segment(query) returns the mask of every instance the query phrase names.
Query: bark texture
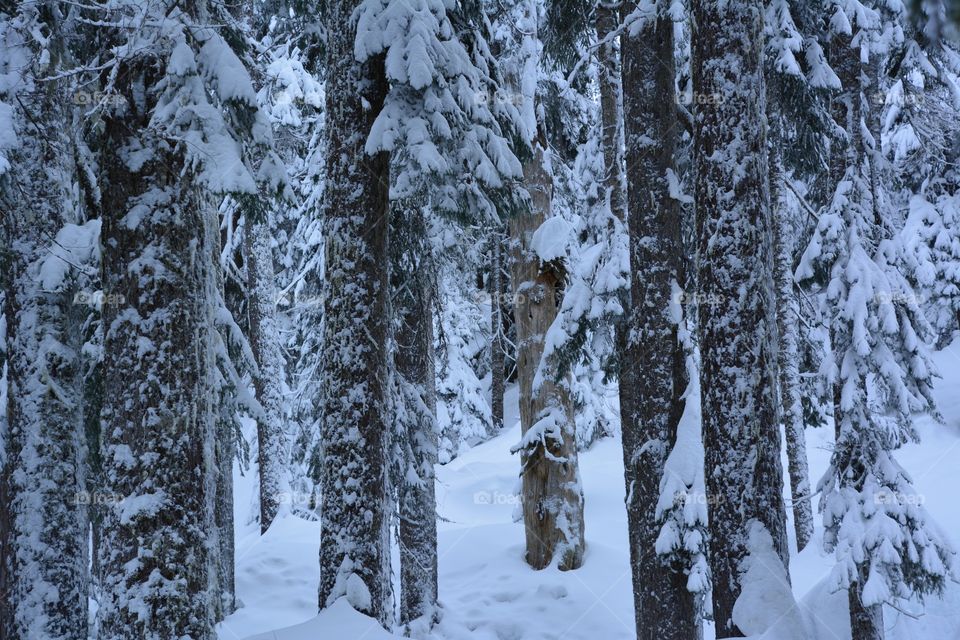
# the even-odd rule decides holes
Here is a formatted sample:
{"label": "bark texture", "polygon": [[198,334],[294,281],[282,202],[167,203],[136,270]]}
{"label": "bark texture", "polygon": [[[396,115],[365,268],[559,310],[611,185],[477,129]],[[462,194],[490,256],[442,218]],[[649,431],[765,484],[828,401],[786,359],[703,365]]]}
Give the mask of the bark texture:
{"label": "bark texture", "polygon": [[419,619],[430,625],[437,615],[438,574],[435,475],[438,451],[433,324],[433,269],[423,210],[412,207],[400,213],[400,219],[395,221],[392,241],[398,246],[394,251],[398,258],[391,277],[396,323],[396,372],[401,391],[402,411],[398,421],[400,442],[403,448],[403,472],[399,479],[399,512],[400,584],[401,592],[400,623],[406,624]]}
{"label": "bark texture", "polygon": [[[80,354],[82,324],[90,308],[73,300],[78,273],[67,267],[61,278],[51,278],[49,266],[54,273],[63,267],[52,254],[62,225],[79,222],[78,213],[68,206],[74,174],[69,90],[63,80],[40,82],[36,77],[58,71],[65,55],[62,16],[51,8],[22,6],[8,43],[15,53],[31,61],[26,68],[7,66],[10,78],[20,72],[13,122],[20,146],[10,155],[14,170],[0,178],[0,205],[6,253],[3,266],[8,378],[6,424],[0,435],[4,454],[0,462],[0,639],[86,640],[87,634],[88,561],[87,456],[84,430]],[[37,45],[30,32],[44,35],[50,67],[39,71],[32,65],[39,52],[27,48]],[[16,51],[16,35],[23,38],[24,50]]]}
{"label": "bark texture", "polygon": [[257,457],[259,481],[260,525],[261,533],[266,533],[277,514],[282,500],[282,486],[286,447],[285,438],[283,385],[285,366],[276,318],[276,294],[273,280],[274,272],[269,230],[265,222],[248,219],[244,242],[248,298],[248,327],[251,348],[258,370],[254,378],[255,391],[263,413],[257,420]]}
{"label": "bark texture", "polygon": [[682,397],[687,385],[686,354],[678,336],[677,320],[670,309],[679,301],[671,300],[683,280],[682,213],[678,201],[671,197],[667,174],[674,170],[674,157],[679,133],[674,96],[675,79],[673,22],[662,16],[644,25],[636,35],[622,37],[624,119],[631,282],[630,302],[623,344],[620,390],[628,523],[637,637],[643,640],[692,640],[701,636],[694,596],[687,588],[685,572],[669,565],[655,550],[661,526],[656,514],[665,462],[676,440],[677,429],[685,403]]}
{"label": "bark texture", "polygon": [[327,73],[327,155],[324,230],[325,264],[322,377],[324,390],[321,437],[325,457],[321,475],[322,499],[319,602],[322,609],[344,594],[354,607],[386,624],[392,616],[390,573],[389,515],[393,509],[387,488],[388,298],[388,208],[389,160],[386,152],[369,155],[363,150],[373,121],[382,108],[387,89],[382,57],[358,63],[354,54],[357,0],[331,3],[328,14]]}
{"label": "bark texture", "polygon": [[785,567],[788,563],[776,385],[776,325],[773,277],[773,232],[767,183],[765,84],[762,67],[763,3],[758,0],[696,0],[692,4],[695,188],[698,240],[698,304],[701,359],[702,420],[709,522],[713,533],[710,544],[710,565],[713,581],[713,609],[718,637],[742,637],[732,618],[732,609],[740,593],[740,568],[747,551],[747,534],[751,521],[759,521],[768,531]]}
{"label": "bark texture", "polygon": [[491,299],[491,405],[492,427],[491,434],[499,433],[504,425],[505,355],[505,344],[503,312],[505,303],[503,234],[499,226],[491,233],[490,268],[489,286]]}
{"label": "bark texture", "polygon": [[770,155],[771,187],[773,195],[775,234],[775,274],[779,344],[778,357],[778,380],[781,415],[785,435],[794,524],[798,552],[803,550],[810,541],[814,532],[814,525],[801,391],[799,342],[799,305],[794,291],[792,234],[789,220],[784,212],[778,210],[782,191],[783,170],[778,149],[781,140],[775,135]]}
{"label": "bark texture", "polygon": [[[104,514],[100,549],[103,595],[98,612],[98,637],[102,640],[162,640],[184,637],[200,640],[214,639],[217,547],[209,542],[214,531],[215,482],[213,450],[216,416],[214,407],[215,253],[216,208],[195,184],[181,146],[159,143],[149,125],[158,78],[151,72],[157,61],[148,56],[123,64],[116,89],[131,106],[128,111],[111,113],[105,120],[103,173],[102,288],[120,303],[104,307],[104,388],[108,390],[102,408],[104,490],[111,500]],[[124,149],[152,149],[144,163],[130,163]],[[149,101],[138,99],[145,90]]]}
{"label": "bark texture", "polygon": [[524,165],[524,180],[531,197],[531,208],[515,216],[509,223],[513,243],[511,273],[514,290],[521,428],[524,439],[516,448],[521,454],[522,494],[526,541],[526,561],[535,569],[545,568],[556,560],[561,571],[579,568],[583,562],[584,544],[583,496],[580,481],[571,401],[566,387],[545,376],[537,388],[535,383],[543,352],[543,338],[557,315],[559,288],[562,282],[562,267],[555,263],[544,264],[531,248],[532,234],[551,213],[553,184],[542,138],[534,141],[532,156]]}

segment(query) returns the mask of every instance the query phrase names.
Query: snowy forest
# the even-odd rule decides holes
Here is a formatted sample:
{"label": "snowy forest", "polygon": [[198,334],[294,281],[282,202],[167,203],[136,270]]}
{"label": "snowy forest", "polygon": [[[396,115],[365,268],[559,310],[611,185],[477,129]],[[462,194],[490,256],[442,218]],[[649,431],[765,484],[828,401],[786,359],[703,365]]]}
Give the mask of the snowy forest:
{"label": "snowy forest", "polygon": [[960,637],[960,35],[960,0],[0,0],[0,640],[630,640],[947,640]]}

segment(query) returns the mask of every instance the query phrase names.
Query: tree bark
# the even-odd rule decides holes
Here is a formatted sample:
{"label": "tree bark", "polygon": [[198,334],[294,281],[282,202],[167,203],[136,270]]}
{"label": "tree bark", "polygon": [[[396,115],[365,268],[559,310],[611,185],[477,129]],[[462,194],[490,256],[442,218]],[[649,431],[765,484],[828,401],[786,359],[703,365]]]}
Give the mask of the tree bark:
{"label": "tree bark", "polygon": [[[132,107],[105,118],[102,176],[102,289],[120,303],[103,307],[105,396],[102,409],[104,490],[111,500],[104,514],[100,552],[103,597],[97,614],[100,640],[181,638],[213,640],[217,550],[209,543],[214,531],[215,476],[212,446],[216,420],[213,386],[215,313],[214,237],[210,237],[216,208],[193,181],[181,148],[158,144],[149,127],[153,106],[134,97],[133,93],[154,87],[153,60],[146,58],[122,64],[117,90]],[[134,169],[122,151],[131,147],[155,150],[148,160]]]}
{"label": "tree bark", "polygon": [[597,61],[599,68],[600,109],[602,133],[602,143],[605,173],[604,182],[611,213],[619,219],[625,221],[625,189],[621,147],[621,121],[620,98],[621,93],[620,72],[620,57],[617,52],[616,39],[611,37],[618,27],[618,10],[601,1],[596,6],[595,28],[598,41],[604,43],[597,50]]}
{"label": "tree bark", "polygon": [[799,319],[799,305],[794,293],[793,268],[793,257],[790,222],[784,212],[778,211],[783,175],[781,156],[778,150],[781,142],[775,135],[775,140],[771,146],[770,161],[771,176],[770,181],[773,195],[775,228],[775,276],[777,300],[777,322],[779,338],[778,363],[778,378],[779,396],[786,443],[795,532],[798,552],[804,549],[813,536],[814,527],[806,443],[805,426],[801,396],[798,323]]}
{"label": "tree bark", "polygon": [[[238,429],[236,407],[236,390],[230,382],[222,379],[216,391],[219,409],[216,413],[215,438],[213,448],[215,485],[214,504],[214,527],[217,556],[215,564],[217,600],[216,604],[215,620],[219,622],[236,611],[234,496],[233,465],[237,455],[236,445]],[[214,285],[217,297],[223,299],[223,304],[233,316],[233,311],[228,305],[224,274],[219,262],[222,251],[222,237],[220,231],[219,216],[209,216],[207,235],[211,242],[210,253],[214,271]],[[228,341],[225,345],[228,357],[232,357]]]}
{"label": "tree bark", "polygon": [[713,609],[718,637],[739,637],[743,635],[732,620],[732,609],[741,591],[740,569],[747,550],[747,535],[751,521],[759,521],[767,530],[784,565],[788,565],[776,384],[776,325],[773,277],[773,229],[770,211],[766,154],[765,85],[762,66],[763,3],[758,0],[695,0],[692,5],[695,187],[698,239],[698,301],[701,359],[702,420],[709,522],[713,533],[710,544],[710,566],[713,579]]}
{"label": "tree bark", "polygon": [[678,335],[677,320],[671,314],[673,291],[683,283],[682,213],[678,201],[671,197],[667,173],[674,170],[674,157],[679,133],[676,115],[673,22],[662,15],[644,25],[636,35],[622,37],[624,110],[626,145],[628,227],[630,244],[631,286],[621,371],[620,395],[627,506],[637,637],[644,640],[691,640],[701,635],[693,594],[686,588],[687,576],[660,557],[655,548],[661,524],[655,516],[666,459],[676,441],[678,424],[686,401],[682,397],[687,387],[686,354]]}
{"label": "tree bark", "polygon": [[388,216],[389,154],[368,155],[363,149],[373,122],[383,107],[387,86],[382,57],[358,63],[354,54],[357,0],[331,3],[328,16],[327,71],[327,155],[324,229],[325,264],[322,378],[324,386],[322,436],[325,458],[321,475],[322,497],[319,604],[322,609],[344,594],[354,607],[386,624],[392,616],[389,517],[392,510],[387,477],[387,344],[389,317],[387,266],[389,225]]}
{"label": "tree bark", "polygon": [[433,266],[423,212],[420,206],[399,212],[393,237],[400,255],[392,276],[396,317],[396,372],[401,385],[405,417],[399,421],[400,437],[405,450],[403,473],[399,479],[399,545],[401,556],[401,594],[400,623],[407,624],[420,619],[431,625],[436,617],[438,586],[437,529],[436,523],[435,470],[438,455],[433,323]]}
{"label": "tree bark", "polygon": [[523,165],[524,180],[531,197],[531,209],[515,216],[510,222],[512,241],[512,276],[517,337],[517,364],[520,393],[520,413],[523,442],[515,449],[521,452],[522,495],[526,540],[526,561],[535,569],[545,568],[556,559],[561,570],[577,569],[582,565],[584,549],[583,495],[580,483],[571,399],[564,383],[555,383],[547,375],[538,388],[533,385],[542,358],[544,336],[557,315],[558,289],[562,280],[561,267],[553,263],[543,264],[530,246],[533,234],[551,213],[553,185],[542,137],[533,142],[532,157]]}
{"label": "tree bark", "polygon": [[247,284],[247,307],[250,344],[258,369],[253,381],[257,398],[264,412],[257,420],[257,428],[260,523],[261,534],[266,533],[277,514],[283,497],[281,492],[285,462],[285,444],[283,383],[285,372],[285,365],[279,342],[279,334],[276,318],[274,275],[269,229],[265,222],[255,221],[247,216],[244,243]]}
{"label": "tree bark", "polygon": [[492,424],[491,435],[499,433],[504,425],[505,356],[505,347],[503,317],[505,287],[504,286],[503,234],[499,226],[491,233],[490,270],[489,286],[491,299],[491,408]]}
{"label": "tree bark", "polygon": [[[0,480],[0,639],[86,640],[89,580],[88,567],[87,453],[84,429],[80,356],[83,322],[90,308],[74,300],[76,271],[69,270],[56,282],[47,282],[44,266],[56,248],[56,237],[64,224],[81,222],[70,205],[74,178],[72,128],[69,90],[63,80],[39,83],[32,65],[10,71],[20,74],[13,119],[19,147],[11,153],[12,172],[0,177],[0,204],[6,251],[4,270],[6,330],[7,401]],[[37,42],[27,31],[43,32],[51,66],[42,73],[55,75],[61,67],[65,35],[56,12],[22,6],[19,19],[26,48]],[[39,50],[23,50],[13,55],[39,56]]]}

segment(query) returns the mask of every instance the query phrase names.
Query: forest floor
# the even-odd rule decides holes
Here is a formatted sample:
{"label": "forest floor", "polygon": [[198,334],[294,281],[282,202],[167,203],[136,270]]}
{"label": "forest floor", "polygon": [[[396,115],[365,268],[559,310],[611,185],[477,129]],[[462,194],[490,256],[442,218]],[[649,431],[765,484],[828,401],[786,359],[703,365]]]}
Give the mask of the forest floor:
{"label": "forest floor", "polygon": [[[508,451],[520,439],[515,386],[507,392],[507,427],[502,434],[466,452],[438,470],[439,572],[442,617],[429,638],[454,640],[599,639],[635,639],[625,511],[622,454],[618,438],[603,439],[581,455],[580,464],[585,495],[587,552],[582,569],[563,573],[554,567],[534,572],[523,562],[524,534],[522,524],[513,521],[518,485],[518,459]],[[237,528],[237,592],[242,607],[218,627],[220,640],[381,640],[393,637],[373,621],[352,610],[343,600],[317,616],[319,525],[288,514],[278,519],[264,537],[255,524],[247,524],[255,485],[251,472],[236,477]],[[935,390],[945,425],[923,416],[917,420],[922,442],[902,448],[895,457],[910,472],[924,504],[951,541],[960,549],[960,345],[960,341],[935,355],[941,376]],[[831,588],[832,555],[822,551],[822,531],[818,515],[815,540],[797,556],[790,522],[792,597],[778,597],[778,584],[764,585],[755,604],[768,640],[849,640],[845,594]],[[943,599],[928,600],[926,605],[884,609],[887,640],[960,640],[960,585],[950,584]],[[811,478],[815,484],[826,469],[833,439],[831,426],[807,431]],[[713,627],[706,625],[705,640],[714,640]]]}

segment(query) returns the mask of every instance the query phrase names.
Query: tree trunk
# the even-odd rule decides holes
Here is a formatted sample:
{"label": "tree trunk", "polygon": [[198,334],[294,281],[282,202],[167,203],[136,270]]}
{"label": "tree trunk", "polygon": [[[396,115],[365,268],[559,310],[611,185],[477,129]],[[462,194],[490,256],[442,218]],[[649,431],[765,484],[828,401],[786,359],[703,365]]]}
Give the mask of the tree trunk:
{"label": "tree trunk", "polygon": [[[219,610],[216,620],[221,620],[232,614],[236,609],[234,498],[233,465],[236,454],[236,443],[233,404],[229,403],[229,410],[221,412],[216,424],[216,438],[214,446],[214,453],[217,481],[216,485],[214,523],[218,535],[219,555],[217,565],[217,584],[219,596]],[[225,394],[220,395],[226,401]]]}
{"label": "tree trunk", "polygon": [[[80,354],[83,321],[90,308],[74,300],[76,271],[69,268],[54,280],[45,265],[56,249],[55,238],[65,223],[77,222],[71,203],[73,182],[70,97],[64,81],[36,82],[29,67],[20,78],[14,120],[19,146],[10,156],[15,171],[1,178],[0,199],[7,250],[4,267],[7,363],[7,408],[0,490],[0,639],[87,640],[88,570],[87,452],[84,432]],[[23,7],[23,26],[49,37],[47,53],[55,56],[48,71],[56,75],[64,39],[53,13]],[[13,55],[34,56],[40,52],[20,51]],[[36,42],[24,32],[25,42]],[[54,274],[63,265],[53,264]]]}
{"label": "tree trunk", "polygon": [[364,146],[373,122],[382,108],[387,89],[382,56],[359,64],[354,54],[357,0],[331,3],[328,16],[327,73],[327,155],[324,229],[325,264],[322,378],[324,386],[322,437],[325,457],[322,472],[322,500],[319,603],[322,609],[344,594],[355,608],[385,623],[392,617],[389,518],[392,511],[387,478],[387,342],[389,318],[387,266],[389,161],[387,153],[366,154]]}
{"label": "tree trunk", "polygon": [[400,255],[392,275],[396,321],[396,371],[401,387],[404,410],[402,419],[398,421],[399,433],[405,452],[399,483],[399,545],[401,556],[401,594],[400,623],[407,624],[419,619],[431,625],[436,615],[438,571],[435,484],[435,468],[438,453],[433,328],[433,266],[426,234],[426,223],[421,207],[398,212],[393,239]]}
{"label": "tree trunk", "polygon": [[801,397],[799,341],[798,331],[799,315],[799,304],[794,294],[793,257],[790,222],[784,212],[778,211],[782,189],[783,169],[779,150],[780,140],[775,134],[776,139],[771,146],[770,161],[772,200],[774,205],[775,243],[775,276],[777,299],[777,322],[779,338],[778,363],[779,396],[786,443],[795,532],[798,552],[804,549],[813,536],[814,527],[806,443],[805,427]]}
{"label": "tree trunk", "polygon": [[[217,573],[216,586],[217,596],[215,621],[220,621],[236,611],[234,496],[233,463],[237,456],[237,414],[236,389],[224,378],[216,391],[219,409],[216,416],[215,439],[213,447],[215,484],[214,505],[214,530],[216,534],[217,552],[215,567]],[[219,262],[222,250],[222,239],[219,226],[219,216],[209,216],[207,233],[212,242],[210,255],[214,269],[214,280],[215,294],[227,307],[227,298],[224,275]],[[233,357],[226,342],[227,357]],[[233,310],[226,308],[233,316]]]}
{"label": "tree trunk", "polygon": [[[209,219],[217,211],[192,182],[177,148],[159,151],[135,171],[118,151],[139,143],[144,148],[156,148],[153,138],[139,134],[149,128],[150,106],[106,119],[103,171],[103,291],[123,302],[103,308],[104,370],[103,437],[104,489],[112,502],[105,511],[100,551],[104,590],[98,616],[100,640],[154,639],[188,637],[197,640],[213,640],[214,594],[216,552],[209,543],[214,527],[214,464],[212,446],[215,430],[213,373],[214,287],[213,247]],[[131,93],[151,82],[145,68],[124,67],[119,88],[131,105],[142,105]]]}
{"label": "tree trunk", "polygon": [[531,248],[532,235],[551,213],[553,185],[542,137],[533,143],[532,157],[523,165],[525,184],[531,196],[532,208],[511,218],[510,229],[513,242],[512,276],[517,337],[517,363],[520,392],[520,414],[523,439],[516,449],[521,452],[522,495],[526,540],[526,561],[535,569],[546,568],[556,557],[561,570],[578,569],[583,562],[584,542],[583,497],[580,483],[572,408],[567,387],[546,377],[536,389],[535,377],[541,361],[544,336],[557,315],[557,290],[562,280],[561,267],[554,263],[544,264]]}
{"label": "tree trunk", "polygon": [[624,109],[624,126],[627,143],[627,203],[630,246],[631,289],[621,370],[630,369],[621,378],[621,413],[630,547],[637,635],[638,639],[661,640],[691,640],[701,635],[693,594],[686,588],[687,576],[661,558],[655,549],[661,526],[655,514],[665,462],[676,440],[677,430],[685,402],[682,396],[687,386],[686,353],[679,339],[677,320],[671,315],[675,287],[683,284],[682,214],[678,201],[671,197],[666,173],[673,171],[678,132],[674,94],[675,81],[673,23],[665,16],[649,21],[634,37],[622,37]]}
{"label": "tree trunk", "polygon": [[598,42],[606,42],[597,49],[597,61],[599,69],[600,107],[602,134],[602,142],[605,174],[604,182],[611,213],[619,219],[625,221],[624,195],[625,191],[620,134],[621,117],[620,104],[620,63],[615,39],[610,37],[618,27],[618,12],[601,1],[596,7],[595,28]]}
{"label": "tree trunk", "polygon": [[257,420],[260,526],[261,534],[266,533],[277,514],[281,503],[283,474],[285,470],[285,441],[283,383],[285,370],[284,361],[279,342],[279,332],[276,320],[274,273],[268,225],[264,222],[257,222],[247,215],[244,242],[248,300],[247,304],[250,344],[258,369],[254,383],[257,398],[264,412]]}
{"label": "tree trunk", "polygon": [[740,593],[740,565],[747,553],[747,535],[751,521],[759,521],[768,531],[786,568],[788,563],[776,385],[776,325],[773,277],[773,230],[767,184],[765,90],[762,62],[763,3],[758,0],[695,0],[692,6],[693,46],[695,194],[698,237],[698,302],[701,357],[702,420],[709,522],[713,533],[710,544],[710,565],[713,581],[713,608],[718,638],[743,636],[732,620],[732,609]]}
{"label": "tree trunk", "polygon": [[490,270],[489,284],[491,303],[491,406],[492,425],[491,435],[499,433],[504,425],[505,356],[505,347],[503,317],[505,287],[504,286],[503,234],[499,226],[491,233]]}

